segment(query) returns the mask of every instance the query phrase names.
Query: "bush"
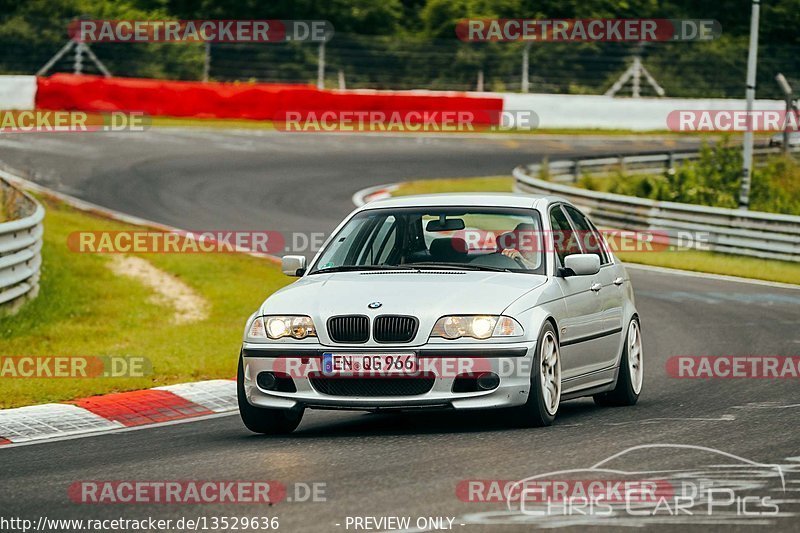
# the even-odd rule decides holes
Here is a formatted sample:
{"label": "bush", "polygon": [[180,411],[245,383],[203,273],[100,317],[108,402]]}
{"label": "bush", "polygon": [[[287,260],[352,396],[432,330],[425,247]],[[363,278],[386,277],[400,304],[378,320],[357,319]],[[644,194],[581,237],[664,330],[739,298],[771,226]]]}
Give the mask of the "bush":
{"label": "bush", "polygon": [[[619,173],[610,178],[609,192],[658,200],[730,208],[737,208],[742,168],[741,148],[730,145],[727,138],[713,147],[706,144],[701,147],[699,159],[680,164],[673,172],[666,172],[662,175],[626,175]],[[751,210],[800,215],[800,165],[792,156],[770,156],[765,165],[754,171],[751,184]],[[578,185],[591,189],[597,189],[596,185],[583,181]]]}
{"label": "bush", "polygon": [[781,156],[770,158],[766,166],[756,171],[751,186],[751,209],[761,211],[800,215],[800,164],[791,156]]}

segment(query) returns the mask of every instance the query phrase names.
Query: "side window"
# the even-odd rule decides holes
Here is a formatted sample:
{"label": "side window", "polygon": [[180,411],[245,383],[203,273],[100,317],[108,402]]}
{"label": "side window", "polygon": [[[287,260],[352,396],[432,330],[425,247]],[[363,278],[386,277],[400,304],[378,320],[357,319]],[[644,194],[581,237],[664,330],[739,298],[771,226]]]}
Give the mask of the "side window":
{"label": "side window", "polygon": [[577,230],[577,239],[585,253],[597,255],[601,264],[605,264],[609,262],[602,244],[602,238],[596,230],[592,226],[586,217],[579,211],[573,207],[565,205],[564,207]]}
{"label": "side window", "polygon": [[612,263],[612,255],[607,241],[603,234],[599,231],[595,225],[591,220],[587,219],[594,233],[596,233],[598,237],[600,245],[601,252],[606,260],[601,260],[601,264]]}
{"label": "side window", "polygon": [[567,255],[580,254],[581,250],[573,230],[566,216],[560,206],[554,206],[550,212],[550,220],[552,228],[555,251],[562,266]]}

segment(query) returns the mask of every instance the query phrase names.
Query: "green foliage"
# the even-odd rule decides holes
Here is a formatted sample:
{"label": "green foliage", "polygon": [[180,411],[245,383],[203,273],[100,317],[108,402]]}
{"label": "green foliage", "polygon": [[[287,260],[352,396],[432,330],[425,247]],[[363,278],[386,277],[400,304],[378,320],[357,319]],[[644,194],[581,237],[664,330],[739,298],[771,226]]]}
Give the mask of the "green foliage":
{"label": "green foliage", "polygon": [[755,171],[751,186],[751,209],[755,210],[800,215],[800,165],[797,160],[790,156],[778,156],[770,159],[766,166]]}
{"label": "green foliage", "polygon": [[[707,144],[702,145],[699,159],[681,164],[672,172],[666,172],[662,175],[631,175],[619,174],[609,178],[608,192],[658,200],[730,208],[737,207],[742,171],[742,159],[740,147],[731,146],[727,139],[713,147]],[[765,166],[755,168],[751,183],[751,210],[800,215],[800,165],[793,157],[774,156],[767,159]],[[580,186],[592,189],[583,182],[579,182]]]}
{"label": "green foliage", "polygon": [[[602,94],[627,67],[634,52],[641,55],[645,65],[670,96],[743,97],[750,12],[739,0],[542,0],[535,2],[520,0],[151,0],[0,0],[0,73],[34,73],[67,42],[67,24],[76,17],[111,19],[325,19],[332,23],[337,33],[327,47],[327,60],[333,77],[339,69],[345,72],[348,87],[459,89],[474,89],[478,71],[482,69],[487,90],[519,90],[521,43],[464,43],[455,38],[456,23],[465,18],[664,18],[717,19],[723,27],[722,38],[709,42],[637,43],[533,43],[530,49],[530,78],[532,91],[577,94]],[[211,72],[216,79],[312,82],[316,79],[316,47],[305,43],[252,47],[222,44],[212,53]],[[199,80],[203,71],[203,47],[191,44],[138,44],[106,43],[91,47],[115,75]],[[800,0],[780,0],[762,5],[758,79],[758,97],[781,97],[773,76],[781,70],[790,78],[800,70]],[[67,57],[56,70],[70,70],[71,63]],[[642,84],[643,95],[653,95],[649,84]]]}
{"label": "green foliage", "polygon": [[549,158],[544,156],[541,162],[539,170],[538,178],[542,180],[548,181],[551,179],[551,175],[549,167]]}
{"label": "green foliage", "polygon": [[593,176],[589,174],[585,174],[580,176],[580,177],[577,181],[578,186],[586,189],[596,191],[600,190],[599,180]]}

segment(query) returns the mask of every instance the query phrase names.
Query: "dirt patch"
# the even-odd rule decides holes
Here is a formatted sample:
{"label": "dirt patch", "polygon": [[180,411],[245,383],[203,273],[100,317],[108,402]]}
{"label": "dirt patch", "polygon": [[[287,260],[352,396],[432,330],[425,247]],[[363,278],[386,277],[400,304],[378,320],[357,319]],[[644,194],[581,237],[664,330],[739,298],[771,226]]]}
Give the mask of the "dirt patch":
{"label": "dirt patch", "polygon": [[209,303],[186,284],[172,275],[160,270],[144,259],[132,256],[114,255],[109,263],[109,267],[115,274],[135,279],[151,289],[154,293],[151,301],[157,305],[171,307],[173,311],[172,323],[177,324],[184,324],[203,320],[208,317]]}

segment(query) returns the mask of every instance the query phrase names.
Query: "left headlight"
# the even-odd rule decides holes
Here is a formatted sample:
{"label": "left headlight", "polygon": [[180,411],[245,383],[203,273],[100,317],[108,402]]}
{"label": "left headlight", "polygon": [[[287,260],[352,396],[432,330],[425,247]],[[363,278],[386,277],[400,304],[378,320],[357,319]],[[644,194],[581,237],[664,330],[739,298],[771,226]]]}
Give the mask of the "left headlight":
{"label": "left headlight", "polygon": [[308,316],[293,315],[289,316],[271,316],[257,317],[253,322],[248,333],[249,337],[275,340],[285,337],[291,337],[295,339],[303,339],[307,337],[316,337],[316,331],[312,319]]}
{"label": "left headlight", "polygon": [[452,340],[464,337],[470,337],[478,339],[487,339],[491,337],[514,337],[523,335],[524,331],[521,325],[511,317],[491,315],[470,315],[466,316],[452,315],[440,318],[436,323],[431,333],[431,337],[440,337]]}

